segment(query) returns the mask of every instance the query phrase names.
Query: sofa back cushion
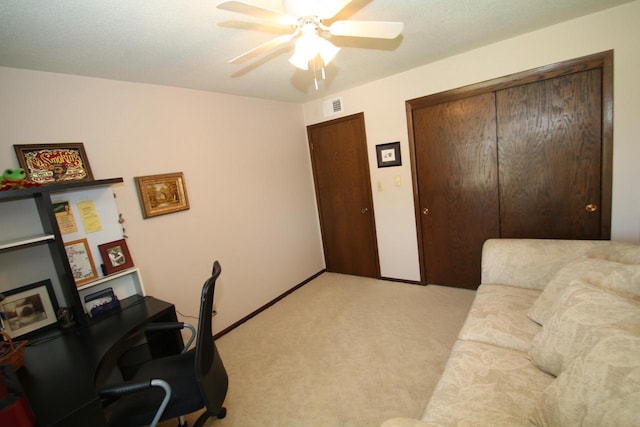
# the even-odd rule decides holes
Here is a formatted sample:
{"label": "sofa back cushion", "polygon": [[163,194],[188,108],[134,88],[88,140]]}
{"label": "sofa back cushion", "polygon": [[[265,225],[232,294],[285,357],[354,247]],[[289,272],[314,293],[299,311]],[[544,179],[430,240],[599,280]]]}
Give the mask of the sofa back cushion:
{"label": "sofa back cushion", "polygon": [[587,427],[630,427],[639,425],[640,391],[640,335],[611,330],[607,336],[590,350],[574,359],[567,368],[544,392],[537,402],[530,418],[533,424],[539,426],[568,426],[573,425]]}
{"label": "sofa back cushion", "polygon": [[594,258],[607,260],[625,264],[633,264],[637,265],[640,264],[640,244],[627,242],[610,242],[609,244],[599,245],[592,248],[585,253],[588,258]]}
{"label": "sofa back cushion", "polygon": [[559,300],[552,307],[553,314],[534,338],[529,354],[533,362],[544,371],[557,376],[565,369],[568,363],[578,355],[588,350],[608,335],[611,326],[619,329],[628,330],[640,335],[640,302],[632,300],[613,293],[586,285],[580,281],[574,281],[562,294]]}
{"label": "sofa back cushion", "polygon": [[593,273],[597,273],[606,276],[617,269],[624,266],[623,264],[601,259],[587,258],[582,258],[569,263],[559,270],[546,286],[527,314],[530,319],[539,324],[543,325],[551,315],[553,306],[563,292],[571,282],[586,274]]}

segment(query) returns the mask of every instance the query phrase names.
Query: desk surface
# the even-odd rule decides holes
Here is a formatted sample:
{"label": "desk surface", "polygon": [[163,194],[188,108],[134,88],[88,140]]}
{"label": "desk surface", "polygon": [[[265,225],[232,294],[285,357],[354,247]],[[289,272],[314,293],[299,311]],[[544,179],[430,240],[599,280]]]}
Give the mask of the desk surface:
{"label": "desk surface", "polygon": [[58,331],[41,337],[33,338],[25,350],[24,357],[24,366],[17,372],[30,405],[36,417],[37,426],[73,426],[77,420],[79,425],[96,426],[105,424],[100,411],[100,403],[96,390],[115,366],[118,356],[125,350],[126,338],[139,331],[148,323],[156,321],[176,321],[175,309],[172,304],[148,296],[141,297],[126,308],[109,315],[86,328],[76,328],[62,332]]}

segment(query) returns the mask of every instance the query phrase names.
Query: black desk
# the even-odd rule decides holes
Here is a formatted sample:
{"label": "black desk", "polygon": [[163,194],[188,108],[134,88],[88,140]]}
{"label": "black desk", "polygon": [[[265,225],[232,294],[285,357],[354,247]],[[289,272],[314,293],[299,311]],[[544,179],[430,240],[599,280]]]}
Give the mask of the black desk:
{"label": "black desk", "polygon": [[[99,398],[96,391],[110,375],[117,364],[117,359],[131,344],[129,338],[138,334],[147,323],[153,322],[176,321],[175,307],[171,304],[151,297],[142,297],[136,296],[123,301],[123,310],[108,315],[86,328],[78,328],[62,332],[56,331],[50,334],[32,339],[24,354],[24,365],[17,373],[36,418],[36,426],[83,426],[105,426],[106,422],[103,416]],[[166,353],[177,353],[183,348],[183,342],[180,332],[173,331],[165,334],[160,341],[155,337],[152,342],[160,343],[161,351]]]}

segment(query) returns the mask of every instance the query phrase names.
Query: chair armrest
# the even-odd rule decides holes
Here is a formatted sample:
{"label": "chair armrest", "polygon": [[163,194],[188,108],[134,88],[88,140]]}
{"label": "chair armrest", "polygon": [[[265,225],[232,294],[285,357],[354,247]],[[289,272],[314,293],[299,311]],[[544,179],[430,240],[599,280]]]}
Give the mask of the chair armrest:
{"label": "chair armrest", "polygon": [[181,330],[185,328],[189,330],[191,334],[189,338],[182,351],[183,354],[190,348],[192,344],[195,339],[196,330],[193,326],[187,323],[183,322],[159,322],[155,323],[150,323],[145,327],[145,331],[150,332],[168,330]]}
{"label": "chair armrest", "polygon": [[171,397],[171,387],[166,381],[159,379],[154,379],[138,382],[129,382],[102,387],[98,392],[99,396],[104,399],[109,399],[119,397],[124,395],[141,391],[154,387],[161,387],[165,393],[163,400],[157,410],[152,422],[148,427],[156,427]]}

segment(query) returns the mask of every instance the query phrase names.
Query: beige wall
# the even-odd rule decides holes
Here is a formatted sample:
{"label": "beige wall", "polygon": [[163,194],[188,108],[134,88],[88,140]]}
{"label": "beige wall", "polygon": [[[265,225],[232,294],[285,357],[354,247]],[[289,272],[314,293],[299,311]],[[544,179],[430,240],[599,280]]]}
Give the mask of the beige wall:
{"label": "beige wall", "polygon": [[[481,48],[324,98],[342,97],[344,111],[341,116],[364,111],[365,116],[378,242],[382,276],[413,280],[419,280],[419,269],[405,106],[407,100],[593,53],[614,49],[614,155],[612,237],[616,239],[640,241],[640,193],[637,188],[640,177],[638,162],[640,158],[640,102],[640,87],[638,80],[640,65],[640,25],[640,1],[631,3]],[[374,145],[399,140],[401,144],[403,163],[401,167],[377,169]],[[324,117],[321,101],[304,104],[304,125],[322,122],[340,116]],[[403,184],[399,187],[393,186],[395,176],[400,176]]]}
{"label": "beige wall", "polygon": [[[219,259],[223,270],[216,293],[218,316],[214,322],[216,331],[225,328],[324,268],[311,171],[300,105],[173,88],[5,68],[0,68],[0,137],[1,169],[18,166],[12,145],[26,143],[84,142],[95,178],[124,177],[124,183],[113,187],[120,211],[125,215],[129,247],[135,264],[140,268],[147,293],[174,303],[183,314],[197,316],[199,292],[214,259]],[[184,171],[191,210],[142,220],[133,176]]]}

